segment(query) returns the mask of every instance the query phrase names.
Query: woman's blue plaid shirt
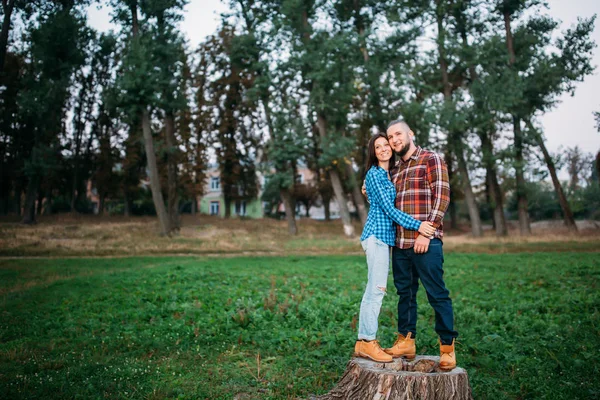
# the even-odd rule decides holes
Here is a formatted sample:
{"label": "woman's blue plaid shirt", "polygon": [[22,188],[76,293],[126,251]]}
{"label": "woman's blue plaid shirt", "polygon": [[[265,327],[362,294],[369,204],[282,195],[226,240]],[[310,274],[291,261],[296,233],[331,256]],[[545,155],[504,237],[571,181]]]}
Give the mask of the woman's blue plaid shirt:
{"label": "woman's blue plaid shirt", "polygon": [[364,240],[373,235],[390,246],[395,246],[395,240],[396,230],[394,222],[409,230],[418,230],[422,222],[417,220],[408,214],[398,210],[395,206],[396,191],[393,183],[389,180],[387,172],[383,168],[376,166],[372,166],[367,173],[366,178],[366,190],[370,205],[368,216],[360,240]]}

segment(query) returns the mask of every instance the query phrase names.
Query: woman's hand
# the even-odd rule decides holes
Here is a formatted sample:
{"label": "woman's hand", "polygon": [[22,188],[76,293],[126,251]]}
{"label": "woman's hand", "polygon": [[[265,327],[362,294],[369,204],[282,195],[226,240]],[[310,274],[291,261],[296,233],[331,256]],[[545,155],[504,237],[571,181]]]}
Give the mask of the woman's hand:
{"label": "woman's hand", "polygon": [[435,233],[436,229],[431,222],[427,221],[423,222],[422,222],[418,232],[422,235],[429,238],[430,237]]}

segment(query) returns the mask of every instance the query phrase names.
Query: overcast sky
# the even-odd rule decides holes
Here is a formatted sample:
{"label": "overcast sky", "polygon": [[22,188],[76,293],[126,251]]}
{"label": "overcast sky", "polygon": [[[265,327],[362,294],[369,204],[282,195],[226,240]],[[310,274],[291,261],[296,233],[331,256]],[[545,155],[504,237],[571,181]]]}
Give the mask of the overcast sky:
{"label": "overcast sky", "polygon": [[[580,146],[584,151],[596,153],[600,148],[600,134],[596,129],[592,111],[600,111],[600,71],[596,71],[592,76],[587,77],[583,83],[578,84],[574,97],[565,94],[555,109],[547,113],[540,119],[547,139],[547,146],[551,152],[556,152],[561,147]],[[194,47],[210,34],[214,33],[219,23],[219,14],[228,10],[219,0],[191,0],[186,7],[185,19],[182,23],[182,29],[188,37],[190,44]],[[563,21],[559,30],[564,30],[573,25],[579,17],[589,17],[595,14],[600,15],[600,0],[547,0],[549,7],[548,14],[554,18]],[[105,7],[99,10],[92,6],[89,12],[89,24],[99,30],[104,31],[111,28],[109,10]],[[596,20],[593,38],[596,44],[600,44],[600,21]],[[600,65],[600,48],[596,48],[594,52],[593,65],[597,67]]]}

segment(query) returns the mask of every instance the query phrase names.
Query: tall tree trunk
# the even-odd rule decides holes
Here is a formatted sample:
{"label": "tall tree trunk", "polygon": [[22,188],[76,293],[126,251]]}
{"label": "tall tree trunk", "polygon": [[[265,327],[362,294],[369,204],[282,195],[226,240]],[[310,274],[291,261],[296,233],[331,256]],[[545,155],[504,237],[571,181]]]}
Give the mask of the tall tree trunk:
{"label": "tall tree trunk", "polygon": [[352,225],[346,198],[338,171],[335,169],[330,169],[329,174],[332,185],[338,206],[339,207],[340,215],[343,224],[344,234],[349,237],[354,237],[354,229]]}
{"label": "tall tree trunk", "polygon": [[156,159],[150,123],[150,118],[148,110],[142,110],[142,128],[146,153],[147,165],[149,171],[151,184],[151,189],[153,201],[160,224],[160,231],[161,235],[170,235],[170,227],[169,218],[165,206],[160,184],[160,179]]}
{"label": "tall tree trunk", "polygon": [[467,205],[470,218],[472,235],[475,237],[479,237],[483,236],[483,231],[479,211],[471,185],[470,177],[469,177],[467,165],[462,149],[457,149],[457,156],[459,172],[462,178],[465,198]]}
{"label": "tall tree trunk", "polygon": [[104,215],[105,203],[106,196],[105,192],[100,192],[99,195],[98,211],[98,215],[102,216]]}
{"label": "tall tree trunk", "polygon": [[437,38],[438,60],[442,77],[444,101],[452,101],[452,90],[449,78],[448,69],[448,63],[446,58],[445,43],[445,30],[443,25],[444,17],[444,11],[442,8],[442,0],[436,0],[436,20],[438,33]]}
{"label": "tall tree trunk", "polygon": [[283,201],[285,209],[286,220],[288,224],[288,233],[291,235],[297,235],[297,228],[295,218],[295,210],[293,202],[292,196],[289,189],[280,189],[280,195]]}
{"label": "tall tree trunk", "polygon": [[492,202],[493,210],[494,226],[497,236],[508,236],[508,229],[503,208],[503,195],[498,180],[494,163],[493,148],[489,135],[485,132],[480,132],[480,137],[482,145],[483,158],[486,171],[486,181]]}
{"label": "tall tree trunk", "polygon": [[128,192],[126,192],[124,196],[124,216],[127,217],[131,216],[132,212],[132,202],[130,196]]}
{"label": "tall tree trunk", "polygon": [[[137,10],[137,0],[134,1],[130,2],[130,9],[132,17],[132,36],[135,38],[139,35],[139,28]],[[124,213],[126,217],[130,216],[132,212],[132,200],[127,186],[127,182],[125,182],[125,208]],[[132,124],[130,131],[130,138],[134,128]],[[136,123],[137,129],[139,129],[138,123]],[[153,146],[153,141],[149,143]],[[154,155],[154,152],[151,153]],[[153,196],[154,198],[154,191]],[[161,195],[162,198],[162,192]],[[157,212],[158,215],[158,209]]]}
{"label": "tall tree trunk", "polygon": [[225,207],[224,214],[224,218],[230,218],[231,214],[231,199],[228,197],[224,197],[224,209]]}
{"label": "tall tree trunk", "polygon": [[5,197],[3,193],[1,194],[0,195],[0,215],[4,215],[8,214],[8,204],[9,196],[7,196]]}
{"label": "tall tree trunk", "polygon": [[[336,200],[338,203],[341,218],[345,235],[350,237],[354,236],[354,229],[352,225],[346,198],[338,171],[332,168],[329,172],[330,179]],[[303,9],[301,17],[303,26],[301,37],[305,46],[310,46],[310,40],[311,27],[308,18],[308,13],[306,9]],[[327,122],[325,117],[321,111],[317,111],[317,123],[316,123],[319,135],[322,139],[327,137]],[[309,82],[309,91],[314,91],[313,83]]]}
{"label": "tall tree trunk", "polygon": [[133,37],[137,37],[139,33],[139,28],[138,15],[137,6],[138,0],[133,0],[135,1],[130,1],[130,10],[132,17],[132,33]]}
{"label": "tall tree trunk", "polygon": [[80,154],[81,136],[82,132],[78,130],[75,134],[76,145],[75,152],[73,160],[73,170],[71,190],[70,203],[70,211],[75,212],[76,201],[77,197],[77,187],[79,182],[80,166]]}
{"label": "tall tree trunk", "polygon": [[[161,188],[159,175],[151,128],[150,115],[148,109],[144,109],[141,113],[142,129],[146,154],[147,164],[150,176],[152,198],[159,221],[161,235],[169,235],[171,230],[168,215],[165,206]],[[139,33],[139,27],[137,13],[137,1],[130,2],[130,9],[132,17],[132,35],[135,41]]]}
{"label": "tall tree trunk", "polygon": [[195,194],[196,193],[192,193],[191,211],[191,213],[194,217],[197,213],[197,198]]}
{"label": "tall tree trunk", "polygon": [[541,149],[551,177],[555,191],[557,195],[563,214],[564,221],[569,231],[576,232],[578,231],[573,215],[566,197],[562,188],[562,186],[557,176],[555,165],[545,145],[541,132],[538,132],[533,125],[530,120],[526,120],[526,124],[528,128],[534,136]]}
{"label": "tall tree trunk", "polygon": [[52,205],[53,199],[52,192],[53,190],[51,186],[49,186],[46,191],[44,207],[43,208],[43,215],[51,215],[52,213]]}
{"label": "tall tree trunk", "polygon": [[[352,224],[342,183],[338,171],[333,168],[329,170],[329,174],[333,189],[340,212],[340,216],[342,220],[344,232],[346,236],[350,237],[354,236],[354,229]],[[322,114],[318,113],[317,118],[317,127],[321,138],[325,138],[327,135],[327,124],[326,120]]]}
{"label": "tall tree trunk", "polygon": [[[464,189],[465,200],[467,204],[468,210],[470,216],[471,228],[473,236],[478,237],[482,236],[482,230],[478,207],[473,193],[467,167],[462,148],[462,136],[457,132],[449,132],[448,137],[449,144],[447,151],[455,151],[458,164],[458,169]],[[444,101],[448,107],[454,108],[452,96],[452,86],[450,82],[448,70],[448,62],[446,58],[445,41],[446,32],[443,24],[445,15],[445,11],[441,0],[436,0],[436,18],[438,33],[437,41],[438,51],[438,60],[442,77]],[[451,222],[451,227],[457,227],[458,225],[456,210],[455,202],[451,200],[450,210]],[[451,179],[451,164],[447,163],[449,176]],[[451,161],[451,154],[447,153],[446,159]]]}
{"label": "tall tree trunk", "polygon": [[330,200],[328,197],[327,201],[323,200],[324,213],[324,217],[325,221],[330,221],[331,219],[330,204]]}
{"label": "tall tree trunk", "polygon": [[[82,86],[79,92],[78,105],[76,106],[75,125],[75,152],[73,160],[74,167],[73,178],[73,182],[71,190],[71,212],[75,212],[76,204],[78,200],[85,200],[86,193],[85,183],[80,181],[82,166],[89,166],[91,155],[91,151],[93,136],[93,128],[84,151],[82,151],[82,143],[85,130],[86,122],[92,119],[91,111],[94,107],[94,97],[89,95],[89,91],[92,90],[93,80],[93,71],[87,76],[82,77]],[[80,157],[82,152],[84,152],[84,157]]]}
{"label": "tall tree trunk", "polygon": [[42,192],[42,190],[38,189],[38,194],[36,202],[36,214],[38,215],[42,215],[43,213],[43,205],[44,195]]}
{"label": "tall tree trunk", "polygon": [[448,208],[448,213],[450,217],[450,229],[458,229],[458,217],[455,197],[452,192],[452,185],[454,178],[454,170],[452,156],[448,145],[446,152],[444,156],[447,167],[448,173],[449,182],[451,183],[450,188],[451,195],[450,196],[450,202]]}
{"label": "tall tree trunk", "polygon": [[361,0],[353,0],[354,23],[356,30],[359,35],[359,40],[360,48],[365,64],[367,64],[369,60],[369,56],[366,45],[365,29],[363,16],[361,14]]}
{"label": "tall tree trunk", "polygon": [[[286,220],[288,223],[288,231],[290,235],[296,235],[298,232],[298,230],[295,218],[295,210],[293,206],[292,196],[289,188],[281,188],[280,191],[280,195],[282,200],[284,204]],[[267,125],[269,131],[270,137],[274,137],[274,132],[273,123],[272,119],[271,112],[269,105],[268,93],[265,93],[262,99],[263,108],[264,108]],[[283,172],[282,170],[277,172]],[[295,169],[294,174],[295,176]]]}
{"label": "tall tree trunk", "polygon": [[22,223],[25,224],[36,224],[36,211],[35,204],[39,187],[39,180],[37,176],[33,176],[29,178],[26,192]]}
{"label": "tall tree trunk", "polygon": [[511,14],[506,10],[503,14],[504,22],[505,23],[506,41],[507,48],[509,55],[509,62],[512,66],[516,61],[516,57],[514,49],[513,38],[511,30]]}
{"label": "tall tree trunk", "polygon": [[523,143],[523,135],[520,124],[521,124],[520,118],[513,116],[515,148],[515,166],[516,186],[516,190],[518,206],[518,212],[520,232],[522,236],[527,236],[531,234],[528,211],[528,202],[526,192],[526,183],[524,175]]}
{"label": "tall tree trunk", "polygon": [[494,202],[492,199],[492,195],[490,186],[489,182],[489,178],[486,169],[485,190],[486,202],[490,207],[492,211],[491,220],[492,218],[492,230],[496,231],[495,230],[496,226],[496,222],[494,214],[493,215],[494,209]]}
{"label": "tall tree trunk", "polygon": [[21,181],[20,181],[15,184],[14,202],[15,212],[17,216],[22,216],[22,196],[24,189],[23,190],[23,185]]}
{"label": "tall tree trunk", "polygon": [[177,145],[175,135],[175,128],[174,117],[172,113],[168,112],[165,117],[165,127],[167,151],[167,159],[168,199],[168,212],[171,230],[180,230],[180,222],[178,205],[177,182]]}
{"label": "tall tree trunk", "polygon": [[328,185],[326,185],[326,182],[321,179],[322,174],[321,170],[317,167],[316,176],[317,174],[318,189],[322,202],[324,210],[324,218],[326,221],[330,221],[330,211],[331,191]]}
{"label": "tall tree trunk", "polygon": [[346,164],[345,167],[347,177],[350,181],[350,184],[352,188],[352,194],[355,205],[357,209],[358,215],[363,225],[366,223],[367,217],[367,212],[365,204],[364,197],[361,192],[360,188],[356,181],[355,172],[350,164]]}
{"label": "tall tree trunk", "polygon": [[508,228],[504,212],[501,189],[498,183],[495,169],[491,168],[486,168],[486,179],[492,201],[494,225],[496,236],[503,237],[508,235]]}
{"label": "tall tree trunk", "polygon": [[[523,141],[523,137],[521,127],[521,121],[518,115],[513,112],[513,123],[515,151],[515,166],[516,188],[518,207],[519,226],[521,235],[526,236],[531,234],[528,211],[528,205],[526,191],[525,187],[526,183],[524,176]],[[516,61],[516,57],[514,49],[513,37],[511,29],[511,16],[508,10],[503,12],[503,16],[505,25],[506,43],[507,49],[509,56],[509,64],[512,68]]]}
{"label": "tall tree trunk", "polygon": [[598,183],[600,186],[600,152],[599,150],[596,156],[596,170],[598,179]]}
{"label": "tall tree trunk", "polygon": [[11,22],[11,16],[14,8],[15,0],[8,0],[7,2],[3,1],[3,11],[4,15],[1,32],[0,33],[0,76],[3,74],[8,44],[8,39]]}
{"label": "tall tree trunk", "polygon": [[139,186],[140,176],[140,168],[138,168],[138,163],[142,156],[138,141],[144,135],[140,135],[141,125],[138,121],[129,125],[129,133],[128,137],[125,141],[125,157],[123,161],[123,178],[121,182],[122,186],[124,203],[124,216],[129,217],[132,213],[133,209],[134,193],[133,188]]}

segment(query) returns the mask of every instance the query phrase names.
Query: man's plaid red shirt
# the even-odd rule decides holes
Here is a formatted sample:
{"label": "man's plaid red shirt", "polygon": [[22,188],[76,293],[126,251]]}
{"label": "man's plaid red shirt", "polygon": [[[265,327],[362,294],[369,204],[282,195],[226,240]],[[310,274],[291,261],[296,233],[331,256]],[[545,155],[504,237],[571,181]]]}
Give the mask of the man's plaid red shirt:
{"label": "man's plaid red shirt", "polygon": [[[418,147],[412,156],[406,161],[400,159],[390,171],[397,192],[395,204],[397,208],[421,221],[431,221],[437,228],[434,237],[443,239],[443,219],[450,200],[450,188],[447,167],[445,163],[436,153]],[[396,246],[402,249],[413,248],[418,232],[404,229],[397,224]]]}

